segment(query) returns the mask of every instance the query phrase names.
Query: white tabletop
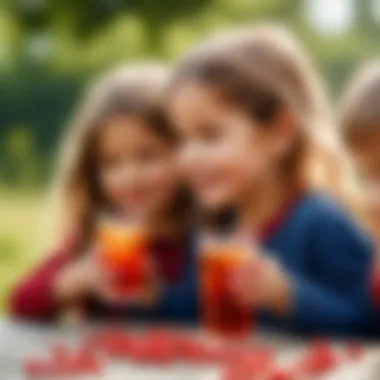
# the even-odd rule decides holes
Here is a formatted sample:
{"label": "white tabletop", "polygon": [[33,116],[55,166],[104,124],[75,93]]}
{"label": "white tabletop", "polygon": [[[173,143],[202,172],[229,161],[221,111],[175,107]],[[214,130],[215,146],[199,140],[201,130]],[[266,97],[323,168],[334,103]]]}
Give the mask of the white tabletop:
{"label": "white tabletop", "polygon": [[[18,324],[10,321],[0,320],[0,380],[27,380],[22,369],[24,361],[31,357],[46,356],[51,346],[57,343],[65,343],[72,346],[92,330],[92,328],[80,327],[45,327],[32,325]],[[174,366],[169,369],[151,366],[137,367],[129,363],[112,363],[107,370],[106,374],[101,380],[138,379],[145,380],[220,380],[221,368],[215,367],[196,367],[182,364]],[[373,344],[366,344],[366,356],[357,364],[347,365],[336,372],[325,376],[322,380],[380,380],[380,346]],[[255,339],[260,341],[276,349],[280,362],[286,363],[293,360],[304,350],[309,342],[283,334],[264,332],[263,331],[255,335]],[[342,342],[335,342],[336,346],[340,346]]]}

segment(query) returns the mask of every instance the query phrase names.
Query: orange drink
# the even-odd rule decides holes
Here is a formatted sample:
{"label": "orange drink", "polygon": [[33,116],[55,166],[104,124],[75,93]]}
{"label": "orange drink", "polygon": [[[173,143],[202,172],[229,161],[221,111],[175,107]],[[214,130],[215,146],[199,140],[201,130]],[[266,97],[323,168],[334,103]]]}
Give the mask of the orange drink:
{"label": "orange drink", "polygon": [[118,293],[124,295],[130,295],[143,289],[147,283],[151,261],[149,251],[147,233],[140,227],[116,222],[114,223],[111,222],[101,225],[98,231],[98,243],[100,254],[100,260],[105,269],[111,273],[114,280],[113,286]]}
{"label": "orange drink", "polygon": [[213,333],[227,337],[236,338],[244,337],[250,334],[253,328],[253,313],[251,308],[242,305],[236,301],[230,289],[231,278],[235,270],[249,259],[250,253],[246,247],[228,242],[225,244],[221,242],[208,244],[204,246],[201,254],[201,285],[202,309],[204,321],[207,329]]}

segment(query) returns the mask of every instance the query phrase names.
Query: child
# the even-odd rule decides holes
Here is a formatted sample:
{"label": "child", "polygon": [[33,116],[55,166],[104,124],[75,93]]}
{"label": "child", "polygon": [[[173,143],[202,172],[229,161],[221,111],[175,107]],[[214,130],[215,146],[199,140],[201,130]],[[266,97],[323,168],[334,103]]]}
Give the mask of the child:
{"label": "child", "polygon": [[[20,283],[11,295],[11,312],[14,317],[38,320],[54,320],[71,308],[80,305],[86,317],[139,317],[161,319],[192,320],[195,308],[191,299],[192,259],[187,230],[190,200],[180,181],[174,151],[177,140],[163,109],[162,97],[168,76],[167,70],[157,65],[147,65],[136,68],[127,67],[113,71],[91,87],[66,143],[62,163],[59,194],[61,205],[60,221],[64,223],[59,232],[61,243],[52,257]],[[142,293],[134,300],[128,300],[128,307],[109,288],[104,269],[100,267],[94,251],[97,216],[105,212],[119,218],[138,217],[152,236],[152,253],[156,260],[156,270],[152,270],[151,279]]]}
{"label": "child", "polygon": [[369,226],[378,241],[380,238],[380,153],[378,148],[380,139],[380,63],[375,64],[367,65],[356,75],[344,97],[340,118],[342,137],[352,157],[354,166],[360,177],[361,184],[365,194],[364,200],[365,206],[365,212],[368,218]]}
{"label": "child", "polygon": [[[359,174],[363,194],[364,208],[363,212],[370,230],[378,243],[380,239],[380,154],[379,150],[380,134],[380,62],[367,65],[355,76],[344,97],[340,118],[342,137],[351,155],[354,166]],[[374,268],[374,274],[372,278],[372,287],[374,300],[378,308],[380,306],[380,270],[379,259],[378,256]]]}
{"label": "child", "polygon": [[[241,30],[207,43],[192,53],[180,63],[171,83],[169,101],[171,115],[183,140],[181,146],[181,164],[197,200],[206,212],[219,212],[232,207],[235,211],[236,221],[243,229],[248,229],[268,254],[262,253],[238,273],[232,285],[236,296],[241,303],[248,304],[262,312],[264,323],[302,333],[327,334],[366,334],[369,328],[366,322],[371,310],[367,281],[371,264],[372,244],[366,235],[341,208],[320,189],[330,190],[330,181],[334,179],[332,191],[336,192],[339,182],[339,154],[333,151],[329,141],[318,140],[328,129],[324,115],[324,105],[315,75],[301,51],[291,37],[281,28],[267,26]],[[318,165],[318,173],[313,172]],[[318,174],[317,183],[314,174]]]}

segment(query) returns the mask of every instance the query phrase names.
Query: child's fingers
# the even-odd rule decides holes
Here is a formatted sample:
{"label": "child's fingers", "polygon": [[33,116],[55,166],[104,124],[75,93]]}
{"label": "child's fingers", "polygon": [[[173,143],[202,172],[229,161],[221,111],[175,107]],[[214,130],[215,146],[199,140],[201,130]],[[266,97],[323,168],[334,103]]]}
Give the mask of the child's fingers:
{"label": "child's fingers", "polygon": [[260,269],[260,264],[257,260],[253,261],[240,267],[235,269],[232,275],[230,284],[233,295],[242,303],[247,304],[256,303],[261,297],[261,290],[260,290],[262,283],[262,272]]}
{"label": "child's fingers", "polygon": [[103,301],[107,303],[114,304],[129,306],[150,306],[154,304],[155,294],[154,290],[146,290],[138,292],[127,294],[121,294],[117,292],[110,287],[105,287],[100,291],[100,295]]}
{"label": "child's fingers", "polygon": [[250,305],[258,307],[266,307],[271,304],[272,299],[278,290],[278,282],[280,274],[280,268],[278,264],[275,260],[266,257],[262,257],[259,259],[252,260],[252,262],[237,269],[234,273],[231,279],[231,289],[238,301],[245,305]]}
{"label": "child's fingers", "polygon": [[157,274],[156,268],[153,265],[147,276],[145,286],[140,290],[135,291],[131,293],[120,293],[113,285],[117,280],[117,276],[113,273],[103,273],[98,284],[99,289],[98,294],[102,299],[108,303],[111,303],[125,305],[136,305],[149,306],[155,304],[161,292],[161,283]]}

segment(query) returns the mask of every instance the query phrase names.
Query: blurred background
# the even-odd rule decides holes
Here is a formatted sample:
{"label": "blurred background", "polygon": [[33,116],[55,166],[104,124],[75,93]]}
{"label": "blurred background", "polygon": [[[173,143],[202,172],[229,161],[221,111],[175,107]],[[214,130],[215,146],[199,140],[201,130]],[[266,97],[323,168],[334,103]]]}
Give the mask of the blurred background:
{"label": "blurred background", "polygon": [[6,295],[18,277],[44,253],[44,240],[39,228],[61,136],[84,86],[97,73],[119,62],[155,58],[173,61],[208,34],[244,23],[269,20],[283,23],[292,29],[304,43],[324,77],[332,102],[338,98],[343,85],[354,69],[367,59],[374,58],[380,51],[380,0],[0,0],[0,311],[6,310]]}

